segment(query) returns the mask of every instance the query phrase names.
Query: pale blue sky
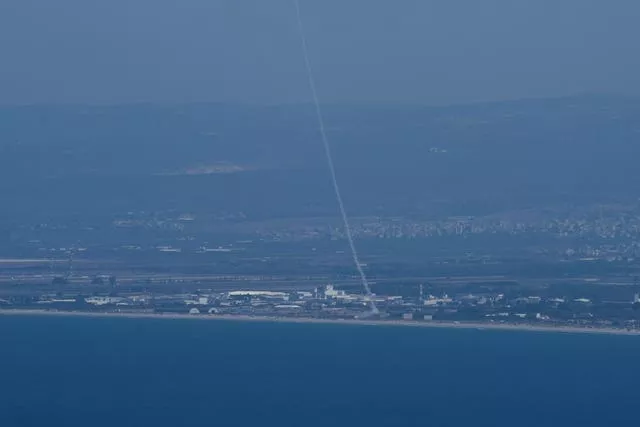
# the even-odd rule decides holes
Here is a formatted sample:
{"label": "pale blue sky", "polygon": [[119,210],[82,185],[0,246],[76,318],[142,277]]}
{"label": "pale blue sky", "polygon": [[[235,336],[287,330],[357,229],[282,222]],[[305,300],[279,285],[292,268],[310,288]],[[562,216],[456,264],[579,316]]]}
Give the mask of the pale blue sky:
{"label": "pale blue sky", "polygon": [[[440,104],[533,97],[558,96],[588,92],[608,92],[640,95],[640,57],[637,45],[640,38],[640,0],[301,0],[321,101],[339,103],[410,103]],[[308,101],[308,95],[297,35],[292,0],[1,0],[0,6],[0,104],[51,103],[189,102],[194,101],[269,103]]]}

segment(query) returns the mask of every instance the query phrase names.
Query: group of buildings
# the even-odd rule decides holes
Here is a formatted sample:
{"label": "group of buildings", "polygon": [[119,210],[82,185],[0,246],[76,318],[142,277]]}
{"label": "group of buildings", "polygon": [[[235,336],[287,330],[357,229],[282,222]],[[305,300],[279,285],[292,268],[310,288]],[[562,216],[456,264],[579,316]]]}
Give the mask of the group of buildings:
{"label": "group of buildings", "polygon": [[[408,297],[404,296],[353,294],[329,284],[310,291],[239,290],[223,292],[201,291],[185,294],[121,294],[67,297],[45,295],[25,304],[47,309],[122,312],[167,313],[201,315],[230,315],[352,319],[370,315],[372,301],[378,307],[381,317],[409,321],[472,321],[530,323],[545,322],[628,327],[640,324],[640,295],[636,294],[626,302],[595,301],[582,297],[575,298],[528,296],[512,296],[500,294],[423,295],[421,286],[419,296]],[[2,305],[11,305],[11,301],[5,300]]]}

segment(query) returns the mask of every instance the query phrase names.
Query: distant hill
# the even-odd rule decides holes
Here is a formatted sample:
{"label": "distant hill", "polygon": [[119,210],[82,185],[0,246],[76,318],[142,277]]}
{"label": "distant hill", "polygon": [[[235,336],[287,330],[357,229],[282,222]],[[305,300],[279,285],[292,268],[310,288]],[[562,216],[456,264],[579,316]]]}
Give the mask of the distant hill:
{"label": "distant hill", "polygon": [[[329,213],[335,208],[311,106],[280,106],[264,107],[209,104],[175,105],[140,105],[112,106],[33,106],[0,108],[0,195],[11,213],[45,207],[54,211],[117,210],[137,207],[160,209],[186,205],[203,209],[222,204],[229,208],[272,215]],[[350,210],[358,213],[428,211],[436,204],[447,203],[483,211],[564,201],[637,199],[640,193],[640,99],[602,96],[585,96],[568,98],[530,100],[434,108],[415,106],[326,106],[326,119],[339,175]]]}

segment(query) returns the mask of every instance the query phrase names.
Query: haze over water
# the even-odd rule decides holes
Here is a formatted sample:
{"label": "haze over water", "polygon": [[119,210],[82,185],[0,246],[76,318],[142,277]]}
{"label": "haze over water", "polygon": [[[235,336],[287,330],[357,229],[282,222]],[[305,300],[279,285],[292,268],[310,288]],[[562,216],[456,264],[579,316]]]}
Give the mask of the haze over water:
{"label": "haze over water", "polygon": [[640,343],[636,337],[455,330],[437,330],[390,327],[141,319],[0,317],[2,348],[0,355],[0,419],[2,426],[170,426],[203,425],[238,426],[393,426],[416,425],[443,426],[573,426],[632,425],[640,420],[636,405],[638,380],[637,365]]}

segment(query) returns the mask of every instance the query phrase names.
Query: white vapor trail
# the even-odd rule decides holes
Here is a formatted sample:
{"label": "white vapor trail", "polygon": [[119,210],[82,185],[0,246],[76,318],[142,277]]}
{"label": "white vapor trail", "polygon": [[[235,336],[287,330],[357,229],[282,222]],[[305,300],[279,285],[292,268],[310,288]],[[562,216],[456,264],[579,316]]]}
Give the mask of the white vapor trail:
{"label": "white vapor trail", "polygon": [[304,29],[299,0],[293,0],[295,5],[302,50],[304,58],[310,89],[314,104],[321,137],[324,146],[327,162],[331,177],[335,194],[342,218],[347,238],[355,265],[360,276],[362,284],[369,302],[371,310],[375,315],[379,313],[376,305],[365,273],[360,262],[357,250],[353,239],[352,232],[344,205],[338,181],[337,179],[330,147],[327,136],[321,107],[319,101],[312,68],[310,61],[307,41]]}

